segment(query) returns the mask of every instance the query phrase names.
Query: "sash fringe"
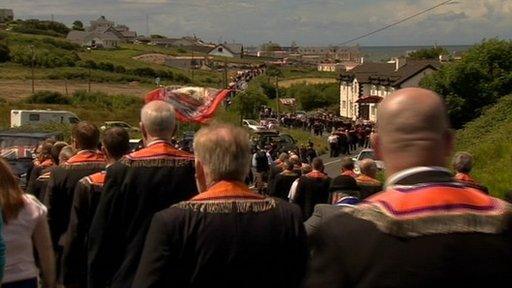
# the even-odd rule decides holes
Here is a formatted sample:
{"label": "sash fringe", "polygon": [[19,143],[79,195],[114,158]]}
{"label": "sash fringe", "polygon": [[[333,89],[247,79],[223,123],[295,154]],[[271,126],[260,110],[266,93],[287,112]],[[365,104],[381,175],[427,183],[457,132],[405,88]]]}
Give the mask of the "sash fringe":
{"label": "sash fringe", "polygon": [[386,213],[377,206],[364,204],[360,206],[345,210],[345,212],[355,217],[374,223],[382,232],[400,237],[416,237],[425,235],[458,233],[475,233],[498,234],[506,230],[511,220],[512,214],[512,206],[506,203],[503,210],[496,214],[478,214],[478,212],[441,213],[434,215],[412,218],[400,219],[392,216]]}
{"label": "sash fringe", "polygon": [[276,200],[269,198],[262,200],[241,200],[207,201],[195,202],[187,201],[176,204],[174,207],[191,210],[196,212],[211,213],[238,213],[261,212],[267,211],[276,208]]}
{"label": "sash fringe", "polygon": [[120,160],[120,162],[129,167],[180,167],[187,166],[191,165],[192,161],[190,160],[170,158],[147,159],[129,159],[125,157]]}
{"label": "sash fringe", "polygon": [[80,162],[78,163],[71,163],[73,164],[66,163],[62,165],[63,168],[68,170],[81,169],[89,169],[87,168],[96,169],[104,169],[106,164],[104,163],[106,162]]}

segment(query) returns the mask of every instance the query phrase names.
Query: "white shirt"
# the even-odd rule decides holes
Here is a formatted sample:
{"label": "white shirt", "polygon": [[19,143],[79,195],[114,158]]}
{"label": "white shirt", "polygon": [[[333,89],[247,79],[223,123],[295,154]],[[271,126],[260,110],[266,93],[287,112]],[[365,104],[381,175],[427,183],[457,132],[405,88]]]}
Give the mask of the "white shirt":
{"label": "white shirt", "polygon": [[434,166],[419,166],[417,167],[413,167],[399,171],[389,176],[385,183],[385,187],[393,186],[394,185],[401,180],[411,175],[422,172],[431,171],[440,171],[448,173],[452,172],[446,168],[442,167]]}
{"label": "white shirt", "polygon": [[299,183],[300,177],[293,182],[289,191],[288,197],[290,202],[292,202],[294,199],[297,189]]}
{"label": "white shirt", "polygon": [[6,249],[4,276],[2,283],[7,283],[15,281],[25,280],[38,277],[38,270],[35,264],[32,237],[36,224],[40,221],[46,221],[47,208],[42,204],[33,196],[28,194],[24,194],[25,205],[15,219],[11,219],[4,227],[3,233]]}
{"label": "white shirt", "polygon": [[330,135],[328,138],[328,142],[331,143],[337,143],[338,141],[338,136],[334,135]]}

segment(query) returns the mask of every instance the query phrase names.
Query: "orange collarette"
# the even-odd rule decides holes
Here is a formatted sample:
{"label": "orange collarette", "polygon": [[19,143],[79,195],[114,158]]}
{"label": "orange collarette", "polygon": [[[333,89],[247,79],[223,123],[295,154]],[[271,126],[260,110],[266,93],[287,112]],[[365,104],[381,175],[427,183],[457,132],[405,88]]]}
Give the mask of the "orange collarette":
{"label": "orange collarette", "polygon": [[192,198],[192,201],[199,201],[214,200],[230,198],[260,199],[264,199],[265,196],[252,192],[245,184],[241,182],[229,181],[221,181],[216,183],[212,186],[206,191]]}
{"label": "orange collarette", "polygon": [[85,151],[81,151],[74,156],[69,159],[66,163],[69,164],[87,163],[94,162],[105,162],[106,160],[103,154],[97,151],[91,151],[83,150]]}
{"label": "orange collarette", "polygon": [[158,156],[172,156],[181,158],[194,159],[193,155],[187,152],[176,149],[172,145],[167,142],[162,141],[158,141],[151,144],[147,147],[140,150],[132,153],[127,156],[127,158],[133,159],[148,158]]}

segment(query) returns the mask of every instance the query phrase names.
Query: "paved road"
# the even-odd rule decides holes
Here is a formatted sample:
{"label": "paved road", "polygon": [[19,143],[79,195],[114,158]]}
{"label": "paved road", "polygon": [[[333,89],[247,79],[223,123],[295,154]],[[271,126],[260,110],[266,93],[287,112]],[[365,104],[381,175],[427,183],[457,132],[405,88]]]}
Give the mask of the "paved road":
{"label": "paved road", "polygon": [[[321,156],[320,156],[323,160],[324,161],[325,171],[329,176],[329,177],[333,178],[339,175],[341,170],[340,159],[343,157],[341,156],[333,158],[329,157],[329,153],[327,153]],[[353,153],[350,157],[354,157],[360,152],[359,148],[357,151]]]}

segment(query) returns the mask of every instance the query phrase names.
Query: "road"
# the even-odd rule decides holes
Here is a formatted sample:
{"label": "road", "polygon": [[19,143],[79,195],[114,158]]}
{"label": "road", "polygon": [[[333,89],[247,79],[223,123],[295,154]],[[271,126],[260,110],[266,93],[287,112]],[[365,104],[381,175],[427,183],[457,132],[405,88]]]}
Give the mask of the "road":
{"label": "road", "polygon": [[[340,160],[343,156],[334,157],[334,158],[329,157],[329,153],[327,153],[319,157],[323,159],[325,168],[324,172],[326,172],[329,176],[329,177],[333,178],[339,175],[341,170]],[[360,152],[360,148],[353,153],[350,157],[354,157]]]}

